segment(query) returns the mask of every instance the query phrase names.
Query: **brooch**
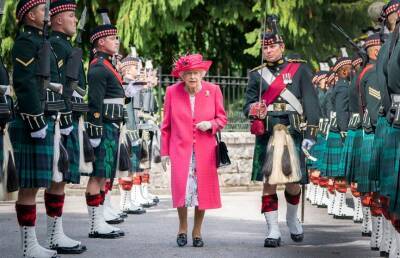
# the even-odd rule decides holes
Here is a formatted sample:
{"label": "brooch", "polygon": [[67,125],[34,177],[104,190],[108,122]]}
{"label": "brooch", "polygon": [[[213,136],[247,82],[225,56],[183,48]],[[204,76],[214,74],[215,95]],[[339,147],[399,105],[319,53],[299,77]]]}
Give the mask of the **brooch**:
{"label": "brooch", "polygon": [[208,90],[205,91],[205,95],[207,98],[210,94],[210,91]]}

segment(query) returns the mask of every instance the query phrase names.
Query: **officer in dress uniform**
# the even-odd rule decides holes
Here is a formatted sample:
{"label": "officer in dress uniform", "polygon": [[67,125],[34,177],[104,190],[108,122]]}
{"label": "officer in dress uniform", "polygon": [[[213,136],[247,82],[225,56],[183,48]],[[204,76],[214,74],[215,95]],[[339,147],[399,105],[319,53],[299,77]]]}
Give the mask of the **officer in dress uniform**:
{"label": "officer in dress uniform", "polygon": [[100,192],[105,190],[106,179],[113,179],[116,175],[116,171],[120,125],[123,121],[124,116],[123,107],[125,103],[125,95],[122,86],[122,78],[112,63],[112,56],[118,53],[119,45],[119,40],[116,27],[110,24],[108,19],[103,18],[104,24],[96,27],[91,31],[90,42],[96,51],[93,60],[91,61],[88,73],[88,102],[89,106],[87,132],[91,143],[94,149],[95,157],[94,167],[89,179],[86,192],[86,198],[89,215],[89,238],[117,238],[124,235],[123,231],[106,223],[103,216],[102,205],[104,202],[104,197]]}
{"label": "officer in dress uniform", "polygon": [[[81,245],[81,242],[73,240],[66,236],[63,231],[62,220],[62,211],[64,204],[65,193],[64,188],[66,183],[79,184],[80,180],[79,163],[79,154],[78,123],[79,115],[72,113],[72,99],[73,91],[71,88],[71,81],[74,80],[68,76],[72,73],[66,67],[70,68],[72,64],[76,67],[81,61],[83,57],[79,56],[74,60],[70,57],[74,51],[69,39],[76,33],[76,24],[77,20],[75,16],[76,5],[75,1],[67,0],[59,0],[57,1],[52,1],[50,5],[52,33],[50,40],[53,49],[55,53],[58,69],[63,87],[63,98],[67,107],[61,112],[59,122],[61,138],[68,151],[69,170],[63,172],[63,177],[53,181],[50,187],[45,191],[45,201],[47,216],[47,243],[51,249],[56,249],[59,254],[78,254],[85,251],[86,247]],[[81,65],[80,75],[83,79],[83,66]],[[80,103],[84,102],[80,95]]]}
{"label": "officer in dress uniform", "polygon": [[[300,199],[301,189],[299,183],[302,177],[307,178],[305,171],[305,161],[300,151],[301,146],[309,150],[314,143],[318,128],[319,106],[316,92],[311,82],[312,72],[303,60],[285,60],[284,55],[285,46],[283,38],[274,30],[263,34],[261,39],[262,47],[262,53],[265,57],[266,63],[252,70],[249,75],[249,81],[246,91],[246,99],[244,107],[244,114],[253,120],[252,130],[257,132],[253,166],[252,180],[264,181],[264,167],[272,167],[275,162],[275,169],[268,171],[264,185],[261,211],[265,216],[268,229],[264,243],[264,247],[276,247],[280,245],[281,234],[278,223],[278,197],[276,193],[276,183],[286,183],[285,195],[287,202],[287,214],[286,218],[292,240],[300,243],[303,239],[303,228],[297,217],[297,212]],[[283,159],[272,152],[267,153],[267,146],[271,137],[275,133],[275,139],[280,138],[281,142],[274,141],[275,148],[288,143],[291,148],[285,150],[287,160],[291,160],[290,164],[284,164],[290,172],[284,175],[279,161]],[[270,94],[265,94],[272,86],[279,93],[285,92],[284,96],[276,95],[274,99],[260,103],[260,91],[262,96]],[[307,124],[306,128],[302,127],[302,118],[306,118]],[[272,183],[272,177],[281,179]]]}
{"label": "officer in dress uniform", "polygon": [[[16,210],[21,233],[22,247],[23,256],[32,257],[53,257],[57,256],[57,251],[46,249],[39,245],[35,232],[36,210],[36,194],[40,187],[49,188],[53,175],[54,136],[55,122],[59,111],[66,107],[60,95],[54,91],[59,92],[60,87],[49,82],[59,83],[59,79],[55,57],[47,40],[47,28],[44,21],[49,21],[48,10],[44,0],[20,0],[17,6],[16,15],[19,23],[22,27],[13,47],[12,52],[14,88],[17,100],[17,114],[15,120],[10,124],[9,133],[14,149],[15,161],[19,176],[19,183],[20,189],[16,206]],[[45,204],[51,202],[56,204],[51,211],[58,215],[60,211],[54,207],[58,205],[59,199],[45,200]],[[55,91],[49,90],[50,87]]]}
{"label": "officer in dress uniform", "polygon": [[360,168],[357,181],[357,189],[362,195],[362,207],[363,213],[362,236],[371,236],[370,245],[372,249],[378,249],[380,244],[378,240],[381,238],[382,227],[380,225],[382,219],[380,209],[377,210],[377,205],[372,205],[373,200],[377,198],[375,193],[379,190],[378,180],[370,180],[370,168],[375,132],[377,121],[377,117],[381,99],[377,82],[377,73],[375,65],[381,45],[381,37],[377,34],[373,34],[366,39],[364,47],[368,55],[368,62],[359,74],[356,87],[358,88],[360,99],[360,109],[362,113],[362,124],[364,133],[361,153]]}

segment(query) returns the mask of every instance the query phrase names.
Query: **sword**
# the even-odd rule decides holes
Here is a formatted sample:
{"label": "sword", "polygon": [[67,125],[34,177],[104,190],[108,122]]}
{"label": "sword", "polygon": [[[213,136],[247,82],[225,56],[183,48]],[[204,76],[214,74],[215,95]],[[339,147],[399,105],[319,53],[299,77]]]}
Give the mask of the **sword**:
{"label": "sword", "polygon": [[308,150],[302,147],[302,150],[305,155],[305,158],[310,160],[314,162],[316,162],[318,159],[314,157],[310,154]]}

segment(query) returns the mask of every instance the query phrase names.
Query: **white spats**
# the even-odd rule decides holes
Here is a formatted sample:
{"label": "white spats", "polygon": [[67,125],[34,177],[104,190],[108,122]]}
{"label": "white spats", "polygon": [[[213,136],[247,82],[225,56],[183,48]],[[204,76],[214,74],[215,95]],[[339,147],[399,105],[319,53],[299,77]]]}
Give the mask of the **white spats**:
{"label": "white spats", "polygon": [[370,241],[370,246],[372,250],[379,250],[380,245],[382,240],[382,226],[383,228],[382,221],[382,216],[372,216],[372,233]]}
{"label": "white spats", "polygon": [[20,227],[21,239],[21,244],[22,256],[25,257],[46,258],[48,258],[57,257],[57,253],[56,251],[47,249],[39,245],[38,241],[36,236],[35,227],[31,227],[23,226],[24,227]]}
{"label": "white spats", "polygon": [[279,231],[278,216],[278,211],[276,210],[277,211],[265,212],[264,214],[266,221],[267,225],[266,238],[275,239],[279,239],[281,236],[280,229]]}
{"label": "white spats", "polygon": [[48,248],[53,249],[59,247],[63,247],[70,248],[75,247],[81,245],[81,242],[72,239],[65,235],[63,229],[62,217],[53,217],[47,216],[47,238],[46,243]]}

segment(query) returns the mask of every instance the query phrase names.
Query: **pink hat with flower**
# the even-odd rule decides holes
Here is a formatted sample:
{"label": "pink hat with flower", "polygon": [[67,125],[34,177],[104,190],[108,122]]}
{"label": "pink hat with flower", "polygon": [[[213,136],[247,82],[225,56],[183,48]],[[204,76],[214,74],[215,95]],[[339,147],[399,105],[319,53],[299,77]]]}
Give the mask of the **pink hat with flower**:
{"label": "pink hat with flower", "polygon": [[191,70],[201,70],[208,71],[211,65],[212,65],[212,61],[204,60],[201,54],[192,54],[190,55],[182,56],[175,62],[173,71],[172,71],[171,75],[177,78],[179,77],[181,72],[183,72]]}

